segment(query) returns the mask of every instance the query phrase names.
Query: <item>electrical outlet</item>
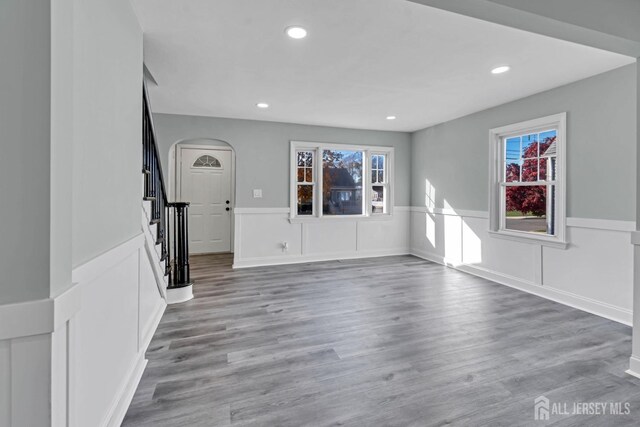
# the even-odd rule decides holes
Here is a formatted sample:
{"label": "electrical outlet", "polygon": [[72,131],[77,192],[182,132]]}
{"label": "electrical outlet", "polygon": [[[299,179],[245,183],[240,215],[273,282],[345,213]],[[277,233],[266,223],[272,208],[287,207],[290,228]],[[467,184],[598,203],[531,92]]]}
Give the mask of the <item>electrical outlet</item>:
{"label": "electrical outlet", "polygon": [[262,189],[253,189],[253,198],[262,198]]}

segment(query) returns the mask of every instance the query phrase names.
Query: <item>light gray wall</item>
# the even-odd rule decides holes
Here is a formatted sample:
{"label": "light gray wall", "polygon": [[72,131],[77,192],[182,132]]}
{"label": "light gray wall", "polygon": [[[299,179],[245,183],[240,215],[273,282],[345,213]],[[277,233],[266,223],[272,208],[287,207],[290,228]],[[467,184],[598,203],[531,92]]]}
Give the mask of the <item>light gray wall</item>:
{"label": "light gray wall", "polygon": [[576,43],[594,47],[635,57],[640,56],[640,2],[636,0],[476,0],[407,0],[414,2],[495,23]]}
{"label": "light gray wall", "polygon": [[[637,84],[636,89],[637,93],[636,100],[636,118],[637,122],[636,126],[637,130],[637,139],[636,146],[640,148],[640,58],[638,58],[636,63],[637,71]],[[636,189],[636,229],[640,231],[640,185],[638,185]],[[640,149],[638,149],[636,155],[636,168],[640,163]],[[640,184],[640,169],[636,169],[636,182]],[[640,350],[640,343],[639,341],[638,349]],[[637,300],[640,301],[640,298]]]}
{"label": "light gray wall", "polygon": [[567,115],[567,212],[569,217],[635,221],[636,169],[636,92],[637,78],[635,64],[565,86],[416,132],[412,136],[412,205],[425,206],[426,180],[435,188],[436,207],[444,207],[445,200],[453,209],[488,211],[488,132],[492,128],[566,111]]}
{"label": "light gray wall", "polygon": [[3,153],[0,157],[0,234],[4,243],[0,248],[0,304],[55,296],[71,285],[71,269],[137,234],[140,227],[141,180],[140,130],[142,65],[142,34],[129,1],[119,0],[106,3],[96,0],[54,3],[41,0],[8,0],[0,2],[0,53],[3,59],[0,69],[0,124]]}
{"label": "light gray wall", "polygon": [[[208,138],[225,141],[234,148],[236,155],[236,207],[289,207],[289,153],[291,140],[330,142],[336,143],[389,146],[395,147],[395,205],[408,206],[410,195],[409,169],[410,161],[410,138],[409,133],[359,130],[257,121],[162,114],[155,114],[154,118],[160,153],[163,160],[163,170],[167,179],[169,149],[177,141]],[[262,188],[263,198],[254,200],[252,193],[253,188]]]}
{"label": "light gray wall", "polygon": [[2,149],[0,156],[0,258],[0,303],[8,303],[49,297],[50,192],[49,187],[50,165],[50,123],[51,83],[50,66],[51,22],[50,1],[40,0],[1,0],[0,5],[0,137]]}
{"label": "light gray wall", "polygon": [[640,41],[640,1],[636,0],[537,0],[489,0],[489,1],[561,21],[631,40]]}
{"label": "light gray wall", "polygon": [[142,194],[141,159],[141,133],[143,61],[142,56],[142,33],[129,0],[104,1],[100,0],[83,0],[76,3],[75,47],[74,92],[75,121],[73,155],[73,267],[77,266],[122,243],[139,233]]}
{"label": "light gray wall", "polygon": [[55,297],[72,285],[72,195],[70,190],[73,184],[73,137],[73,121],[74,101],[73,97],[74,79],[74,32],[68,30],[74,26],[74,1],[56,2],[51,12],[51,154],[50,189],[50,296]]}

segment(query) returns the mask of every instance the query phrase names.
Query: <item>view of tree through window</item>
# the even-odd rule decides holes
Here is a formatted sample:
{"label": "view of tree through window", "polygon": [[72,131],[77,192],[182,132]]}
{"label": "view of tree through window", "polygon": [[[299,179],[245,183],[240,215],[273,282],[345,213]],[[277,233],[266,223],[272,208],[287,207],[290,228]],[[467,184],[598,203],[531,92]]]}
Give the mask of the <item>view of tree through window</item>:
{"label": "view of tree through window", "polygon": [[323,215],[363,215],[363,151],[331,150],[324,149],[322,153],[322,203]]}
{"label": "view of tree through window", "polygon": [[556,130],[505,138],[504,185],[505,228],[509,230],[548,234],[555,235],[555,229],[556,142],[557,133]]}
{"label": "view of tree through window", "polygon": [[314,151],[301,151],[297,153],[297,208],[297,215],[313,215],[314,173],[313,175]]}
{"label": "view of tree through window", "polygon": [[338,144],[291,141],[290,197],[291,219],[309,217],[316,219],[327,217],[349,216],[353,217],[364,216],[391,216],[393,212],[393,148],[380,146],[355,146]]}
{"label": "view of tree through window", "polygon": [[384,154],[375,154],[371,156],[371,171],[372,195],[371,200],[372,206],[371,213],[376,214],[385,213],[385,196],[387,184],[387,177],[385,173],[386,157]]}

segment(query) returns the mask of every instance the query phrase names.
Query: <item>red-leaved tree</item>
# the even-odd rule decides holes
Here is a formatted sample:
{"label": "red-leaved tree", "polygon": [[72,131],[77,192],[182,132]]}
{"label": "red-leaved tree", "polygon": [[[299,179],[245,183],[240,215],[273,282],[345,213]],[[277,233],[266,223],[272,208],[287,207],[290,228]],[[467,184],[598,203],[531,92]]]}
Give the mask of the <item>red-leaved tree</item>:
{"label": "red-leaved tree", "polygon": [[[543,181],[546,180],[547,170],[547,164],[546,159],[542,158],[538,163],[538,144],[540,149],[539,154],[543,155],[549,146],[555,141],[555,137],[547,138],[541,143],[535,142],[529,145],[525,151],[523,156],[522,169],[522,174],[520,174],[520,165],[516,163],[511,163],[506,166],[506,178],[507,182],[534,182],[539,180]],[[542,216],[546,214],[546,186],[543,185],[539,186],[508,186],[506,189],[506,211],[519,211],[523,213],[530,213],[536,216]]]}

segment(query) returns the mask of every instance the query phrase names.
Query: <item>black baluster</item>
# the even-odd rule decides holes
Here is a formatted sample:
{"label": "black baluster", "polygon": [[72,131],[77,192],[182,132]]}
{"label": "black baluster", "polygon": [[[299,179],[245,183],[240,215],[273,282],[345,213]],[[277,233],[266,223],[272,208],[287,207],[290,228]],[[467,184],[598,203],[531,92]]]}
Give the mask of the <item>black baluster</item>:
{"label": "black baluster", "polygon": [[168,274],[170,274],[171,268],[171,232],[170,227],[171,211],[168,205],[167,208],[167,242],[167,251],[168,257],[167,261],[165,265],[167,275]]}
{"label": "black baluster", "polygon": [[176,205],[176,212],[178,224],[178,233],[176,237],[178,241],[177,272],[178,285],[184,283],[184,272],[183,268],[184,252],[184,234],[183,211],[180,205]]}
{"label": "black baluster", "polygon": [[189,259],[188,236],[188,209],[189,203],[183,202],[177,202],[168,204],[175,209],[173,213],[174,217],[173,245],[174,249],[172,271],[172,287],[182,287],[190,284],[190,270]]}
{"label": "black baluster", "polygon": [[152,155],[150,159],[151,161],[150,167],[151,177],[152,188],[151,189],[151,196],[154,197],[156,196],[156,189],[155,168],[155,156]]}
{"label": "black baluster", "polygon": [[183,208],[184,246],[184,253],[183,268],[185,276],[184,284],[190,283],[190,275],[189,254],[189,250],[188,219],[188,211],[189,203],[185,203]]}

